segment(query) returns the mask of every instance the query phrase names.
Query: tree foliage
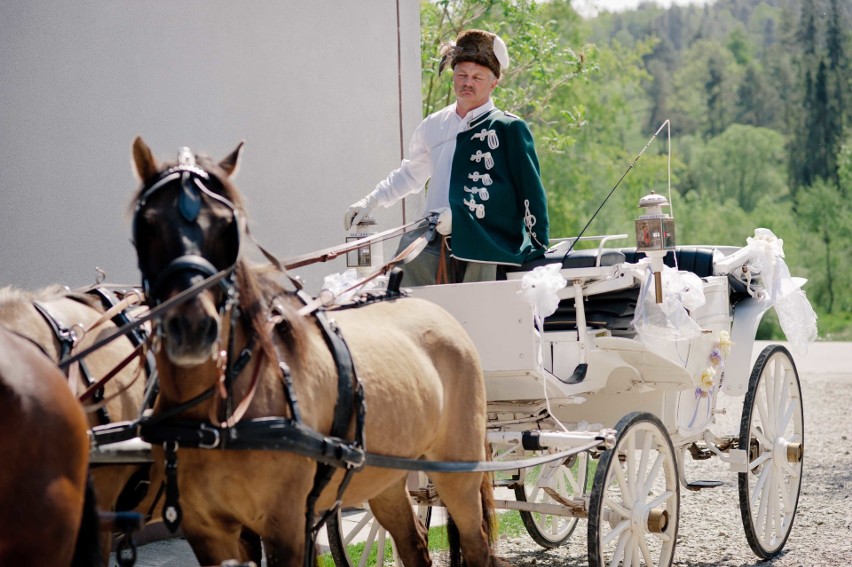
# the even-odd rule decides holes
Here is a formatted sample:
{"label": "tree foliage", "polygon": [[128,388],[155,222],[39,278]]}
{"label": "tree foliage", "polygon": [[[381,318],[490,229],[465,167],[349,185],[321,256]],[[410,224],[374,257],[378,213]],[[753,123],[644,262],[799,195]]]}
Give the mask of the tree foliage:
{"label": "tree foliage", "polygon": [[743,245],[757,227],[768,227],[785,242],[786,259],[793,273],[809,278],[807,291],[820,316],[852,310],[852,267],[846,260],[852,252],[852,215],[848,201],[852,184],[851,71],[849,57],[852,40],[852,4],[843,0],[717,0],[709,5],[660,7],[646,2],[635,10],[581,18],[567,0],[426,0],[421,4],[424,112],[431,112],[452,101],[451,79],[437,74],[440,44],[450,42],[463,28],[478,27],[498,32],[506,41],[513,63],[495,94],[496,105],[526,118],[534,133],[548,195],[553,236],[574,236],[588,224],[588,234],[631,233],[639,198],[651,190],[667,194],[670,188],[665,129],[632,168],[633,160],[659,126],[670,119],[672,206],[677,220],[679,244]]}

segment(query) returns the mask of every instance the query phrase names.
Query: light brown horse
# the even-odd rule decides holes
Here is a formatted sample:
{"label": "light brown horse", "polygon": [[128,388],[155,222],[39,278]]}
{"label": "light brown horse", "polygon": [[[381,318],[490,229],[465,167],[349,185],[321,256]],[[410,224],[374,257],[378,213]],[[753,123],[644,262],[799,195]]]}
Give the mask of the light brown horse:
{"label": "light brown horse", "polygon": [[[89,347],[98,340],[115,332],[118,326],[108,318],[103,319],[106,308],[95,295],[70,292],[66,288],[56,285],[33,291],[10,287],[0,288],[0,325],[28,338],[40,347],[49,358],[57,363],[63,358]],[[103,346],[85,358],[82,367],[78,366],[68,373],[75,380],[71,387],[80,397],[87,389],[86,368],[90,379],[96,382],[110,373],[127,359],[128,363],[104,384],[102,395],[104,403],[97,404],[94,397],[85,402],[90,406],[103,405],[100,410],[92,410],[87,414],[89,427],[137,419],[143,401],[146,379],[143,356],[134,356],[135,347],[128,338],[122,337]],[[146,462],[126,464],[91,464],[91,474],[97,495],[99,511],[114,511],[119,503],[122,509],[136,509],[159,520],[152,510],[161,475]],[[102,541],[104,562],[108,559],[111,540],[110,534],[103,534]],[[57,335],[57,329],[61,334],[67,331],[77,335],[76,344],[61,341]],[[150,482],[154,486],[146,491],[144,486]]]}
{"label": "light brown horse", "polygon": [[[230,180],[237,167],[242,145],[220,163],[182,150],[177,164],[162,166],[139,137],[133,143],[133,159],[142,186],[135,199],[134,238],[144,283],[153,302],[165,301],[213,273],[234,268],[235,282],[205,290],[168,312],[157,325],[162,345],[157,358],[161,392],[153,414],[178,411],[183,422],[219,425],[226,390],[221,386],[226,353],[252,349],[251,360],[232,383],[233,421],[267,417],[292,415],[279,362],[287,366],[303,424],[327,436],[330,432],[338,394],[338,369],[315,316],[298,314],[303,302],[277,282],[271,271],[249,265],[239,253],[245,213],[242,198]],[[485,461],[485,385],[475,346],[455,319],[439,307],[422,300],[400,297],[358,308],[328,312],[348,344],[366,399],[366,447],[370,453],[443,461]],[[302,565],[306,552],[306,502],[317,468],[317,460],[281,450],[214,450],[183,447],[176,454],[184,532],[201,564],[214,564],[230,558],[246,559],[238,537],[244,527],[262,536],[270,565]],[[355,473],[343,496],[343,506],[369,501],[376,518],[392,535],[407,566],[430,565],[424,527],[413,512],[407,491],[405,471],[367,467]],[[491,483],[482,473],[434,473],[434,485],[457,525],[464,562],[472,567],[496,564],[490,548]],[[317,513],[332,506],[344,471],[338,469],[316,504]],[[275,312],[281,320],[272,331],[269,320]],[[349,419],[348,435],[354,435],[354,419]],[[202,401],[194,405],[184,405],[198,395]],[[228,301],[237,292],[238,304]]]}
{"label": "light brown horse", "polygon": [[0,327],[0,432],[0,452],[3,456],[0,479],[0,565],[25,565],[29,567],[96,566],[100,564],[97,516],[93,493],[87,487],[88,443],[86,419],[81,407],[69,389],[64,376],[54,364],[28,340]]}

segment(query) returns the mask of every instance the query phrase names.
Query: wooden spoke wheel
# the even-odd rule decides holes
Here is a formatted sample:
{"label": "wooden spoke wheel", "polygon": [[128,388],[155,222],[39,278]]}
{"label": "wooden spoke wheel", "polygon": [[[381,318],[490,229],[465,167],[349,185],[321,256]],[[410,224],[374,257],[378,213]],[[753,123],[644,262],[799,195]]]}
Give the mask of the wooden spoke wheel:
{"label": "wooden spoke wheel", "polygon": [[750,547],[759,558],[767,559],[779,554],[788,539],[797,509],[801,483],[804,449],[803,426],[804,421],[799,377],[790,353],[781,345],[770,345],[763,350],[755,362],[744,404],[740,428],[739,448],[748,452],[748,472],[738,474],[740,507],[746,535]]}
{"label": "wooden spoke wheel", "polygon": [[[541,504],[568,505],[572,499],[583,495],[587,484],[589,465],[589,454],[584,452],[563,461],[556,461],[520,471],[520,480],[515,486],[515,496],[518,501]],[[537,512],[520,511],[520,516],[526,529],[534,541],[545,548],[555,548],[565,543],[573,533],[578,521],[576,517],[553,515]]]}
{"label": "wooden spoke wheel", "polygon": [[673,560],[678,527],[680,495],[675,452],[665,427],[655,415],[643,412],[634,412],[623,417],[616,426],[616,445],[602,454],[595,475],[590,501],[588,535],[589,565],[593,567],[624,565],[670,566]]}
{"label": "wooden spoke wheel", "polygon": [[[336,567],[359,567],[391,565],[402,567],[402,561],[397,557],[396,549],[386,529],[376,521],[366,501],[362,507],[341,510],[327,521],[326,528],[331,556]],[[431,522],[432,508],[431,504],[418,502],[420,492],[428,493],[431,488],[428,478],[424,473],[416,473],[420,487],[411,489],[416,514],[428,530]]]}

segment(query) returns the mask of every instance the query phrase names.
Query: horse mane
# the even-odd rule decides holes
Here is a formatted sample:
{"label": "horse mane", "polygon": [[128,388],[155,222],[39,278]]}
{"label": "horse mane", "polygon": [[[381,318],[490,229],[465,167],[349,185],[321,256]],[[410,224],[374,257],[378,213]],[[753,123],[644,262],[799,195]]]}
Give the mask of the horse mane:
{"label": "horse mane", "polygon": [[237,281],[239,289],[239,306],[243,321],[258,337],[260,347],[271,360],[278,360],[278,355],[272,341],[272,336],[267,327],[272,308],[282,315],[284,320],[275,328],[286,347],[291,354],[299,352],[304,331],[305,319],[299,315],[293,305],[292,294],[276,279],[281,274],[271,265],[253,265],[244,260],[239,260],[237,270]]}

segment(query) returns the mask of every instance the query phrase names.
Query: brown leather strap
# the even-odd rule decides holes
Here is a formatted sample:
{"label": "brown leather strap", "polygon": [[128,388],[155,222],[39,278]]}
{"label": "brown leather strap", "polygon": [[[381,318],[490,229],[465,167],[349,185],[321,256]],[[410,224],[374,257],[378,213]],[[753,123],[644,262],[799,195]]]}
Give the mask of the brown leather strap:
{"label": "brown leather strap", "polygon": [[[98,390],[103,387],[110,380],[128,365],[132,361],[138,357],[140,360],[140,369],[144,366],[141,359],[144,355],[144,350],[145,344],[140,344],[126,357],[114,367],[103,377],[93,384],[84,392],[80,395],[78,399],[81,403],[86,401]],[[125,387],[123,391],[136,380],[135,376],[132,382]]]}
{"label": "brown leather strap", "polygon": [[440,285],[450,283],[449,278],[449,272],[447,264],[447,258],[446,251],[447,247],[446,236],[441,236],[441,240],[438,267],[436,273],[436,278],[435,283]]}
{"label": "brown leather strap", "polygon": [[140,293],[134,290],[126,295],[123,299],[107,310],[94,322],[84,329],[84,335],[108,321],[110,321],[117,315],[132,307],[136,307],[142,304],[143,299]]}

